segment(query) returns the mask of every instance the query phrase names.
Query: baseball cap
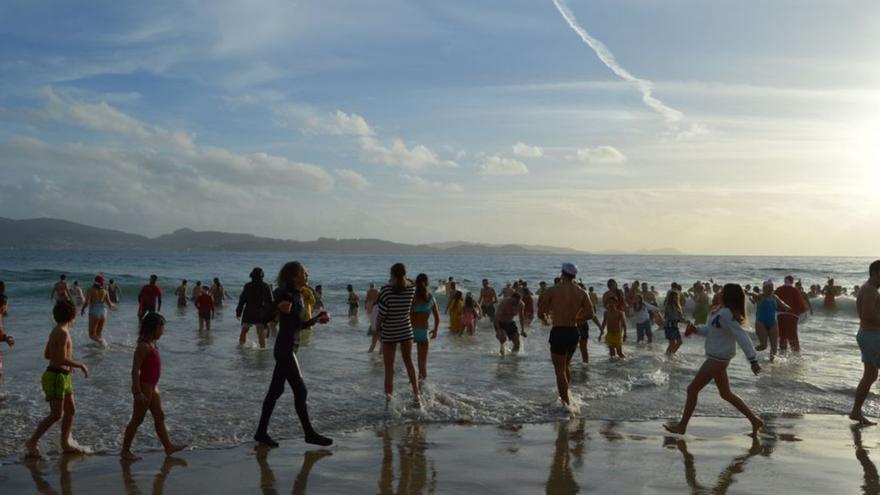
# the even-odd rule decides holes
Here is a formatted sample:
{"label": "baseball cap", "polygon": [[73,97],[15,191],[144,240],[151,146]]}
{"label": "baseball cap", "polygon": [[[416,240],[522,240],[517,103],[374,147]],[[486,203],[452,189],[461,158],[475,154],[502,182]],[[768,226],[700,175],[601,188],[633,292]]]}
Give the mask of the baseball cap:
{"label": "baseball cap", "polygon": [[576,276],[578,272],[578,268],[575,264],[568,262],[562,263],[561,271],[567,275]]}

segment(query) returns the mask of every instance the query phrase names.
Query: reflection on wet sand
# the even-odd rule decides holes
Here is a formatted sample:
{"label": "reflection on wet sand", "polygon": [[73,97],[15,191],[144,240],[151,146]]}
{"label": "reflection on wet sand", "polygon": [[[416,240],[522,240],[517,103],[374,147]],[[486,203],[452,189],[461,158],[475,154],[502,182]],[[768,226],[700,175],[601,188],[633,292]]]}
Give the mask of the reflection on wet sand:
{"label": "reflection on wet sand", "polygon": [[[312,450],[304,453],[302,464],[293,485],[291,492],[294,495],[299,495],[307,493],[307,486],[309,474],[315,463],[325,457],[332,455],[332,452],[325,450]],[[260,471],[260,488],[263,494],[268,495],[277,495],[276,480],[274,473],[268,462],[268,453],[273,449],[262,445],[255,448],[255,455]]]}
{"label": "reflection on wet sand", "polygon": [[386,430],[381,433],[383,444],[383,455],[379,481],[379,490],[381,494],[394,494],[436,493],[437,483],[437,472],[433,461],[426,456],[427,446],[424,425],[412,424],[406,426],[397,446],[399,466],[399,474],[396,492],[394,488],[394,454],[392,430]]}
{"label": "reflection on wet sand", "polygon": [[[587,436],[585,430],[585,421],[581,419],[558,423],[554,454],[546,487],[546,494],[569,494],[579,492],[580,488],[573,475],[571,457],[574,456],[575,467],[582,468]],[[574,441],[574,447],[570,449],[570,441]]]}
{"label": "reflection on wet sand", "polygon": [[688,451],[686,442],[683,438],[665,437],[663,446],[668,447],[674,446],[682,453],[685,471],[686,481],[693,494],[725,494],[735,482],[735,475],[742,473],[748,460],[755,455],[762,454],[763,449],[758,437],[752,437],[752,442],[750,448],[745,454],[735,457],[718,476],[715,485],[709,489],[698,481],[695,460],[694,456]]}
{"label": "reflection on wet sand", "polygon": [[863,469],[864,475],[864,483],[862,486],[863,493],[871,495],[880,494],[880,476],[875,465],[868,455],[868,450],[864,448],[862,441],[862,435],[861,431],[864,425],[853,424],[851,428],[855,449],[855,454]]}
{"label": "reflection on wet sand", "polygon": [[[183,459],[178,458],[171,456],[166,456],[160,469],[154,478],[151,495],[161,495],[164,493],[165,483],[168,475],[175,466],[187,467],[188,463]],[[125,491],[127,495],[139,495],[143,494],[133,476],[131,471],[132,461],[120,460]]]}
{"label": "reflection on wet sand", "polygon": [[[43,469],[48,462],[42,458],[25,458],[24,464],[30,472],[38,493],[45,495],[57,495],[59,492],[52,488],[51,484],[45,480]],[[81,460],[86,457],[81,454],[65,454],[60,457],[59,462],[59,473],[60,493],[66,495],[73,493],[72,482],[70,471],[70,462],[77,460]]]}

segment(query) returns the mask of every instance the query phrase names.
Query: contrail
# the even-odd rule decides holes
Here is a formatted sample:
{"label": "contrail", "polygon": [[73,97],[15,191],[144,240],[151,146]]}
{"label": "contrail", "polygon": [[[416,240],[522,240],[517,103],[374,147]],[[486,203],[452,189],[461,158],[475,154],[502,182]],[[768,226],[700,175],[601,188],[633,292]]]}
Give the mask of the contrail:
{"label": "contrail", "polygon": [[553,0],[554,4],[567,23],[596,54],[601,61],[613,72],[622,79],[633,84],[642,94],[643,103],[664,117],[668,123],[674,123],[680,121],[683,116],[682,112],[668,106],[652,95],[653,85],[651,81],[642,79],[633,75],[619,64],[614,56],[605,44],[593,37],[582,27],[578,23],[576,18],[564,0]]}

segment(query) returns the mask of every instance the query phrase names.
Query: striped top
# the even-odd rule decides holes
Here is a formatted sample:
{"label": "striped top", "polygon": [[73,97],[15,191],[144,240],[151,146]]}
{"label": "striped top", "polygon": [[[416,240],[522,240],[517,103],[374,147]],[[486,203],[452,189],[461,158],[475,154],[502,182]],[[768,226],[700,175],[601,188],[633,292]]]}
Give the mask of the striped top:
{"label": "striped top", "polygon": [[385,285],[380,291],[377,302],[378,310],[378,318],[380,322],[380,335],[383,342],[394,343],[413,339],[413,334],[410,316],[410,311],[415,293],[415,287],[411,285],[401,291],[396,291],[389,285]]}

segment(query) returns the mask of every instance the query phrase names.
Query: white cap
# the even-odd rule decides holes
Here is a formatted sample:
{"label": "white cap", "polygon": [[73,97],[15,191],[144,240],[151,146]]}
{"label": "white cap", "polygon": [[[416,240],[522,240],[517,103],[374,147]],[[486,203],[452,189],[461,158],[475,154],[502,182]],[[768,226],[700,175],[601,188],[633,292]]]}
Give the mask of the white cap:
{"label": "white cap", "polygon": [[578,272],[578,268],[575,264],[568,262],[562,263],[561,272],[571,276],[576,276]]}

